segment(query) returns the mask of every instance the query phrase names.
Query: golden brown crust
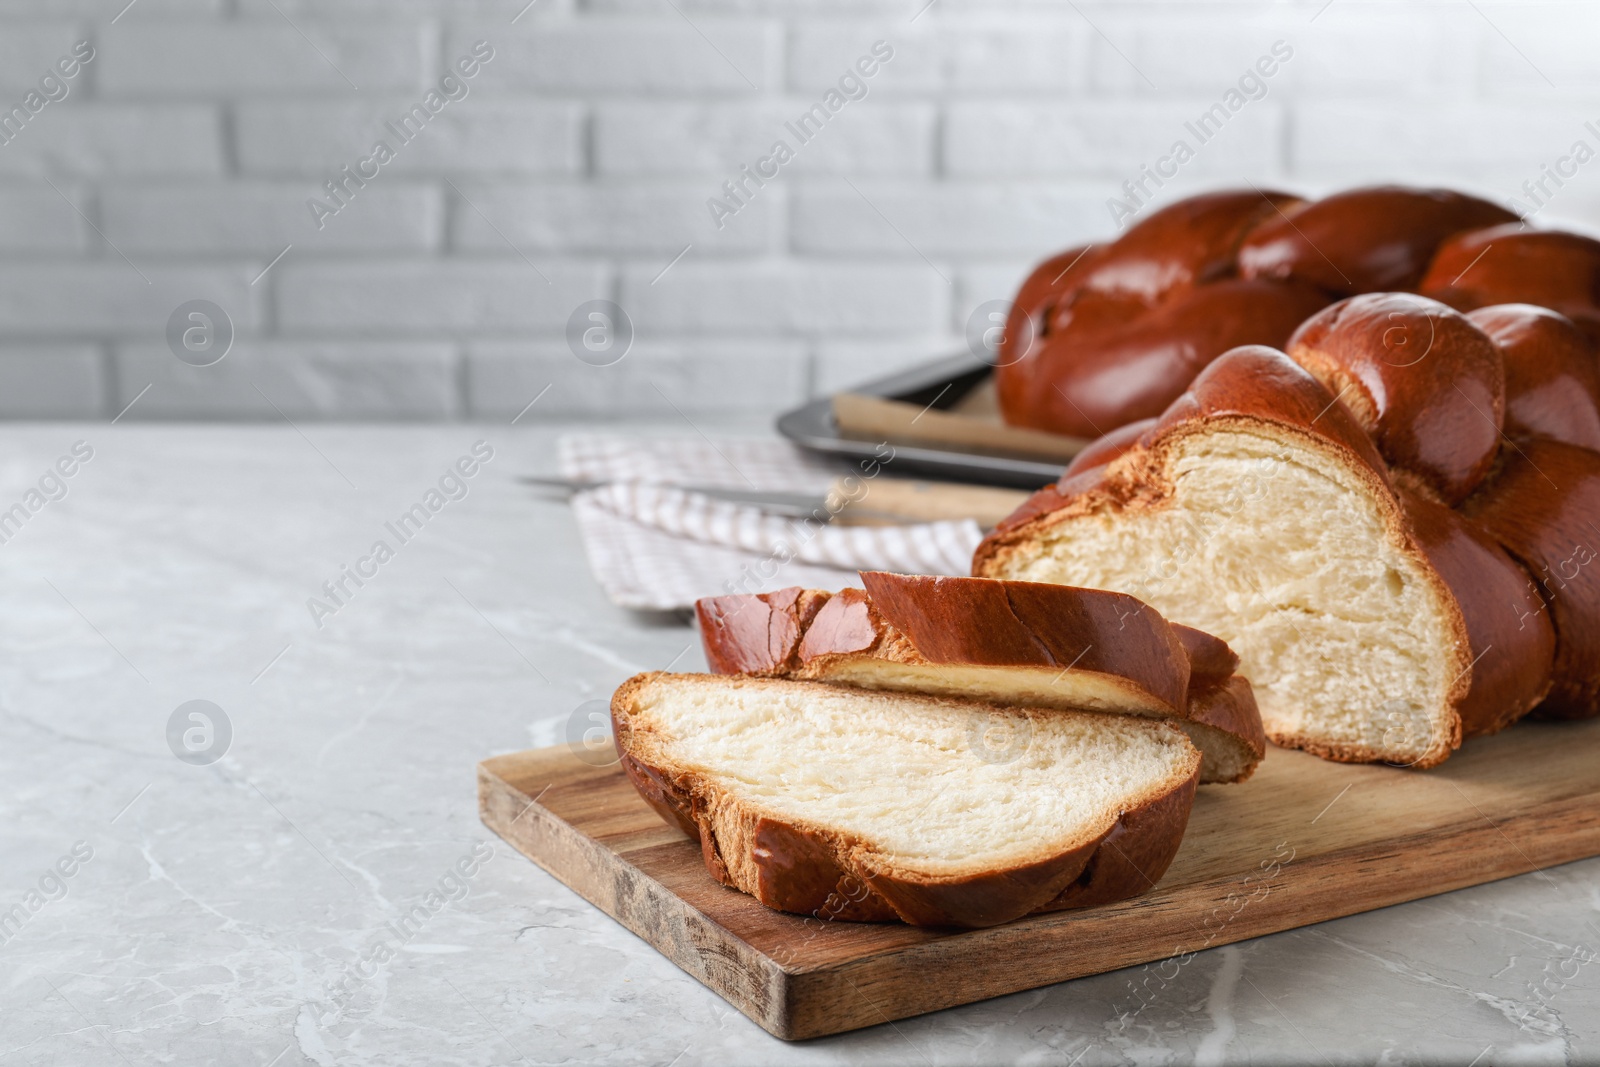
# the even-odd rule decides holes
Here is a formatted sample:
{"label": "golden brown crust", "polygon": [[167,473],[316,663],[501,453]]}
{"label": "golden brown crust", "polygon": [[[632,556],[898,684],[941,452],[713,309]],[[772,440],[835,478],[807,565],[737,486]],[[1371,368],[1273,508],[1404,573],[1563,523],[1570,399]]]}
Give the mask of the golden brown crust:
{"label": "golden brown crust", "polygon": [[1276,191],[1230,190],[1187,198],[1154,213],[1113,241],[1070,250],[1041,264],[1019,290],[1002,344],[997,374],[1002,414],[1010,423],[1082,437],[1096,437],[1158,413],[1217,355],[1242,344],[1263,344],[1284,349],[1294,328],[1335,299],[1362,293],[1417,290],[1460,310],[1521,300],[1561,311],[1600,341],[1600,243],[1573,233],[1526,232],[1513,214],[1490,202],[1448,190],[1382,186],[1348,190],[1311,203]]}
{"label": "golden brown crust", "polygon": [[1238,655],[1221,639],[1192,627],[1175,623],[1169,624],[1185,650],[1190,663],[1190,691],[1200,686],[1221,684],[1230,681],[1240,663]]}
{"label": "golden brown crust", "polygon": [[1183,787],[1131,811],[1125,812],[1088,858],[1081,873],[1054,898],[1036,911],[1044,912],[1099,905],[1133,897],[1155,887],[1169,867],[1185,829],[1198,783],[1198,776],[1190,779]]}
{"label": "golden brown crust", "polygon": [[[1050,386],[1041,358],[1047,344],[1058,347],[1061,335],[1091,334],[1102,328],[1120,329],[1161,302],[1202,285],[1233,277],[1236,249],[1247,231],[1276,208],[1288,208],[1300,203],[1293,195],[1251,189],[1216,192],[1190,197],[1151,214],[1113,242],[1070,249],[1041,263],[1026,279],[1013,302],[997,357],[997,383],[1001,408],[1013,422],[1048,427],[1049,417],[1036,409]],[[1085,424],[1074,430],[1076,413],[1057,428],[1082,436],[1098,436],[1100,431]],[[1251,335],[1231,343],[1276,339]]]}
{"label": "golden brown crust", "polygon": [[[743,673],[840,684],[860,684],[859,671],[870,664],[1038,669],[1047,679],[1092,676],[1120,697],[1117,707],[1095,705],[1094,710],[1133,713],[1185,723],[1192,720],[1211,735],[1205,751],[1224,754],[1227,774],[1208,755],[1202,782],[1244,781],[1264,756],[1264,732],[1249,682],[1234,675],[1239,660],[1225,642],[1192,628],[1172,625],[1139,599],[1119,593],[1039,583],[862,572],[868,592],[851,588],[832,594],[793,588],[766,595],[784,603],[827,602],[798,637],[788,640],[799,652],[779,659],[743,655],[740,631],[704,625],[705,618],[761,617],[766,603],[743,607],[739,596],[721,597],[700,613],[707,661],[715,673]],[[919,681],[879,672],[873,681],[885,688],[931,692]],[[1075,689],[1063,686],[1060,707],[1073,706]],[[1016,699],[1031,706],[1047,706],[1019,692]]]}
{"label": "golden brown crust", "polygon": [[1112,462],[1080,471],[1068,470],[1060,482],[1037,491],[980,543],[973,560],[973,575],[999,577],[1009,572],[1003,562],[1014,547],[1031,544],[1042,527],[1098,509],[1154,505],[1165,498],[1168,491],[1158,477],[1162,464],[1157,453],[1181,434],[1203,431],[1221,420],[1264,429],[1267,433],[1322,440],[1338,449],[1386,493],[1390,491],[1386,465],[1355,417],[1310,374],[1283,353],[1263,346],[1247,346],[1231,351],[1207,368],[1134,445],[1120,451]]}
{"label": "golden brown crust", "polygon": [[1464,311],[1500,304],[1521,303],[1538,305],[1564,314],[1594,339],[1600,337],[1600,241],[1573,232],[1528,230],[1523,223],[1510,223],[1459,234],[1442,244],[1418,289],[1422,293]]}
{"label": "golden brown crust", "polygon": [[[1076,280],[1055,295],[1032,363],[1028,403],[1059,409],[1043,422],[1089,414],[1073,432],[1114,431],[1086,448],[1057,484],[1038,492],[981,544],[974,558],[974,575],[1005,575],[1011,558],[1030,549],[1045,528],[1095,511],[1160,507],[1169,491],[1160,478],[1162,446],[1220,419],[1267,433],[1314,434],[1348,450],[1406,513],[1399,526],[1426,557],[1461,615],[1458,638],[1474,654],[1490,646],[1458,708],[1465,737],[1497,729],[1524,713],[1552,629],[1555,643],[1553,688],[1534,715],[1564,717],[1600,714],[1600,636],[1600,592],[1588,593],[1588,554],[1600,550],[1600,516],[1590,509],[1587,466],[1600,448],[1600,241],[1580,234],[1532,230],[1495,204],[1449,191],[1382,187],[1353,190],[1310,203],[1277,202],[1241,238],[1220,224],[1200,271],[1169,270],[1173,285],[1154,284],[1161,258],[1159,227],[1141,231],[1142,254],[1119,249],[1135,232],[1095,250],[1069,272]],[[1327,388],[1311,389],[1260,358],[1245,372],[1235,350],[1212,362],[1157,416],[1150,398],[1173,394],[1195,367],[1167,354],[1185,341],[1163,332],[1119,350],[1098,339],[1130,336],[1207,291],[1245,283],[1297,285],[1350,300],[1312,313],[1296,331],[1289,352]],[[1551,455],[1571,479],[1533,473],[1529,455],[1545,448],[1541,440],[1582,447],[1585,457]],[[1243,200],[1175,204],[1164,218],[1223,218]],[[1503,613],[1542,603],[1547,619],[1493,639]],[[1329,751],[1314,738],[1282,738],[1335,758],[1372,758],[1382,744]],[[1442,502],[1473,520],[1467,528],[1412,501]],[[1508,647],[1518,650],[1509,665],[1490,664]],[[1486,515],[1503,552],[1484,541]],[[1173,235],[1174,256],[1194,251]],[[1442,739],[1429,761],[1448,753],[1449,740]],[[1237,242],[1231,265],[1221,249]]]}
{"label": "golden brown crust", "polygon": [[1465,317],[1482,330],[1498,348],[1505,369],[1506,389],[1505,431],[1509,436],[1537,435],[1600,451],[1600,368],[1594,343],[1572,321],[1558,312],[1528,304],[1492,305],[1469,313]]}
{"label": "golden brown crust", "polygon": [[1388,290],[1414,289],[1442,242],[1459,232],[1517,220],[1515,215],[1493,203],[1448,190],[1381,186],[1348,190],[1265,219],[1245,239],[1238,253],[1241,276],[1278,279],[1296,278],[1341,295]]}
{"label": "golden brown crust", "polygon": [[1233,276],[1238,248],[1247,233],[1278,210],[1293,211],[1304,202],[1291,194],[1253,189],[1224,190],[1187,197],[1159,210],[1128,229],[1081,275],[1080,288],[1097,292],[1127,294],[1151,303],[1173,294]]}
{"label": "golden brown crust", "polygon": [[1253,758],[1248,761],[1243,776],[1233,780],[1241,781],[1252,773],[1265,754],[1267,739],[1251,685],[1244,677],[1235,675],[1222,681],[1193,687],[1190,692],[1187,717],[1177,724],[1187,730],[1191,724],[1226,735],[1230,743],[1242,742]]}
{"label": "golden brown crust", "polygon": [[1006,572],[999,560],[1013,545],[1028,544],[1042,526],[1098,508],[1165,500],[1166,486],[1157,484],[1162,464],[1156,454],[1180,435],[1214,429],[1221,421],[1324,442],[1337,449],[1386,493],[1391,490],[1386,465],[1353,414],[1304,369],[1281,352],[1262,346],[1248,346],[1233,350],[1206,369],[1137,442],[1108,464],[1068,474],[1055,485],[1045,486],[999,523],[973,554],[973,574],[996,577]]}
{"label": "golden brown crust", "polygon": [[1187,718],[1168,720],[1188,735],[1202,755],[1201,784],[1225,782],[1237,784],[1249,780],[1265,756],[1267,739],[1252,687],[1246,678],[1236,676],[1219,683],[1191,686]]}
{"label": "golden brown crust", "polygon": [[1094,440],[1076,455],[1063,472],[1063,479],[1103,466],[1135,447],[1146,433],[1153,428],[1157,420],[1153,417],[1129,423]]}
{"label": "golden brown crust", "polygon": [[1456,604],[1462,627],[1457,636],[1467,647],[1471,665],[1463,680],[1471,680],[1465,692],[1455,700],[1460,725],[1458,741],[1497,732],[1517,721],[1543,699],[1549,689],[1555,648],[1554,633],[1541,613],[1543,606],[1520,567],[1488,535],[1455,511],[1403,490],[1400,495],[1415,541],[1441,579],[1449,598]]}
{"label": "golden brown crust", "polygon": [[1315,378],[1280,351],[1253,345],[1233,350],[1207,368],[1136,443],[1120,451],[1112,461],[1083,471],[1068,470],[1060,482],[1037,491],[982,541],[974,553],[973,575],[999,577],[1009,573],[1004,561],[1017,547],[1030,545],[1045,526],[1103,508],[1158,506],[1170,492],[1159,475],[1163,465],[1158,453],[1185,433],[1202,432],[1224,419],[1236,425],[1330,444],[1386,494],[1391,490],[1386,465],[1358,421]]}
{"label": "golden brown crust", "polygon": [[1226,417],[1279,426],[1298,435],[1312,434],[1325,439],[1349,453],[1382,482],[1387,482],[1387,468],[1371,439],[1357,419],[1321,383],[1282,352],[1262,346],[1248,346],[1234,350],[1208,368],[1159,418],[1146,439],[1151,442],[1182,428],[1186,430],[1199,426],[1204,420]]}
{"label": "golden brown crust", "polygon": [[836,593],[806,590],[803,594],[826,602],[805,627],[792,668],[797,669],[823,655],[843,653],[867,653],[879,648],[892,633],[866,593],[859,589],[847,588]]}
{"label": "golden brown crust", "polygon": [[1002,412],[1011,423],[1091,438],[1158,413],[1214,357],[1236,345],[1255,343],[1284,347],[1293,328],[1338,296],[1412,290],[1463,311],[1520,301],[1564,313],[1593,341],[1600,342],[1600,241],[1576,233],[1532,230],[1498,205],[1453,191],[1385,186],[1350,190],[1310,203],[1283,193],[1233,190],[1187,198],[1149,216],[1112,242],[1071,249],[1040,264],[1018,292],[999,355],[997,376]]}
{"label": "golden brown crust", "polygon": [[917,576],[868,571],[860,574],[874,607],[886,623],[905,636],[927,663],[1030,667],[1089,672],[1127,679],[1177,713],[1185,702],[1190,670],[1188,652],[1165,619],[1143,602],[1125,594],[1037,583],[968,578]]}
{"label": "golden brown crust", "polygon": [[1001,409],[1009,422],[1081,437],[1095,437],[1128,421],[1157,413],[1210,359],[1241,343],[1281,344],[1297,323],[1328,300],[1304,285],[1240,281],[1235,274],[1236,251],[1245,234],[1266,216],[1301,203],[1292,195],[1251,189],[1208,193],[1183,199],[1146,217],[1112,243],[1070,250],[1039,265],[1017,293],[1000,350],[996,374]]}
{"label": "golden brown crust", "polygon": [[1288,355],[1313,375],[1354,414],[1391,468],[1413,474],[1451,506],[1464,498],[1485,476],[1498,448],[1505,410],[1505,377],[1499,352],[1487,336],[1463,315],[1436,301],[1403,293],[1374,293],[1349,298],[1307,319],[1289,340]]}
{"label": "golden brown crust", "polygon": [[[1247,343],[1282,346],[1299,323],[1329,303],[1325,295],[1301,284],[1231,278],[1176,292],[1148,310],[1127,308],[1126,298],[1081,293],[1067,311],[1056,313],[1027,359],[1034,385],[1027,390],[1006,390],[1000,395],[1015,398],[1003,411],[1008,422],[1078,437],[1093,437],[1129,422],[1159,414],[1207,364],[1228,350]],[[1011,367],[1000,367],[1000,377],[1015,373]]]}
{"label": "golden brown crust", "polygon": [[707,639],[703,644],[712,671],[716,673],[772,673],[796,665],[801,637],[831,595],[825,592],[790,587],[769,593],[703,598],[696,603],[697,620],[702,634],[715,634],[715,640]]}
{"label": "golden brown crust", "polygon": [[1544,718],[1584,718],[1600,713],[1600,521],[1600,452],[1537,437],[1522,439],[1506,449],[1502,466],[1464,508],[1466,516],[1500,543],[1525,568],[1523,598],[1503,598],[1497,610],[1505,625],[1515,624],[1520,630],[1537,628],[1547,617],[1557,642],[1550,695],[1535,713]]}
{"label": "golden brown crust", "polygon": [[1011,305],[1003,334],[995,354],[997,399],[1001,410],[1009,421],[1012,413],[1022,413],[1039,384],[1037,352],[1061,303],[1078,290],[1080,281],[1094,261],[1103,252],[1104,246],[1079,246],[1052,257],[1038,265],[1021,286]]}
{"label": "golden brown crust", "polygon": [[[919,926],[987,927],[1029,914],[1121,899],[1145,891],[1163,874],[1181,843],[1199,776],[1200,756],[1191,750],[1188,774],[1171,786],[1139,799],[1073,848],[1010,868],[945,877],[927,876],[897,868],[891,858],[826,827],[776,817],[720,790],[703,775],[653,764],[636,740],[632,720],[638,697],[647,686],[708,677],[655,672],[632,677],[615,692],[610,706],[616,743],[628,776],[647,802],[672,823],[699,840],[708,871],[722,883],[744,891],[772,908],[827,920],[858,921],[899,920]],[[965,705],[1008,716],[1047,714],[981,705]],[[1160,731],[1174,728],[1149,722],[1143,728]],[[766,680],[767,685],[805,684]],[[1130,864],[1143,873],[1136,878],[1130,872]],[[1110,840],[1111,856],[1100,855]]]}

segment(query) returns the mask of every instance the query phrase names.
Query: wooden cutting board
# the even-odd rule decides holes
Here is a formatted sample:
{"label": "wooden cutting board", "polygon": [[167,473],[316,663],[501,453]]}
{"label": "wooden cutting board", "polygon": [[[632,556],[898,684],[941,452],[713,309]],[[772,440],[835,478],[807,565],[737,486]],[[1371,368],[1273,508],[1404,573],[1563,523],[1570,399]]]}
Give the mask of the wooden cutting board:
{"label": "wooden cutting board", "polygon": [[[1219,945],[1600,855],[1600,720],[1580,724],[1523,723],[1499,736],[1471,742],[1443,766],[1425,772],[1328,763],[1302,753],[1275,748],[1249,783],[1201,788],[1180,853],[1159,885],[1142,896],[1112,905],[1037,916],[981,931],[936,932],[892,924],[829,923],[775,912],[711,880],[697,846],[640,801],[618,766],[593,767],[566,746],[502,755],[479,764],[480,808],[486,826],[781,1039],[826,1035]],[[1129,993],[1117,1010],[1134,1012],[1176,962],[1130,974]]]}

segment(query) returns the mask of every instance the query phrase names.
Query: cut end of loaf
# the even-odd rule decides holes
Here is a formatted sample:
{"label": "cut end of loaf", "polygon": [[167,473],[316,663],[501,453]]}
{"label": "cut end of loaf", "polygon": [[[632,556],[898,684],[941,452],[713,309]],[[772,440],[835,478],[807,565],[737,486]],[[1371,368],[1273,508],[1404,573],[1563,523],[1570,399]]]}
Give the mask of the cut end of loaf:
{"label": "cut end of loaf", "polygon": [[1239,653],[1242,673],[1252,679],[1268,737],[1334,759],[1430,766],[1443,760],[1460,742],[1460,725],[1454,706],[1465,691],[1468,662],[1460,613],[1436,574],[1410,542],[1393,498],[1362,465],[1313,435],[1254,419],[1214,417],[1199,431],[1171,433],[1157,448],[1125,457],[1073,508],[1030,524],[987,556],[983,571],[990,576],[1103,587],[1136,595],[1173,620],[1217,635]]}
{"label": "cut end of loaf", "polygon": [[1164,803],[1159,841],[1170,844],[1152,877],[1159,877],[1180,839],[1201,758],[1182,732],[1170,726],[1127,717],[1004,708],[919,695],[876,693],[826,684],[743,677],[641,674],[618,690],[612,708],[623,757],[671,796],[671,802],[697,824],[711,866],[725,881],[775,907],[811,914],[852,878],[884,906],[826,918],[893,918],[926,924],[990,925],[1045,907],[1084,874],[1101,841],[1128,815]]}

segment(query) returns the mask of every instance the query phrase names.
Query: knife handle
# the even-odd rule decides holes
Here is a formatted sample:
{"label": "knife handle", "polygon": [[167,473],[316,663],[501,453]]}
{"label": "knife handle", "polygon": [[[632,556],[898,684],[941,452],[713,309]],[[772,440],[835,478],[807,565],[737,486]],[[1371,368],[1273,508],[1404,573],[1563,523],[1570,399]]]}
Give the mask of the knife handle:
{"label": "knife handle", "polygon": [[[921,522],[944,520],[973,519],[986,528],[993,528],[1032,494],[1026,491],[948,482],[880,477],[857,483],[858,493],[843,509],[841,516],[848,516],[852,507],[866,508],[899,516],[907,520]],[[837,481],[830,492],[830,497],[846,495]]]}

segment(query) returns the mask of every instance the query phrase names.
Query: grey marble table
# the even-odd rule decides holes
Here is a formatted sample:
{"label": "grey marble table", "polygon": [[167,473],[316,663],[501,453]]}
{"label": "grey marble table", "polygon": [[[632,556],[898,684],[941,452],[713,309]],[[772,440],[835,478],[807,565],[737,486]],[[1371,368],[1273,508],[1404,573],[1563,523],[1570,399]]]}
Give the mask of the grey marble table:
{"label": "grey marble table", "polygon": [[[0,646],[0,1064],[1026,1063],[1568,1063],[1600,1060],[1600,969],[1580,962],[1600,947],[1600,861],[1584,862],[1197,955],[1125,1029],[1115,1023],[1132,972],[1103,975],[802,1045],[776,1041],[640,941],[492,837],[476,819],[473,765],[486,755],[561,741],[572,710],[643,668],[702,665],[689,628],[677,619],[641,619],[608,605],[591,579],[565,506],[534,499],[512,476],[551,468],[557,426],[525,424],[514,427],[215,427],[37,424],[0,428],[0,512],[20,502],[27,518],[0,525]],[[494,454],[404,545],[385,530],[482,439]],[[371,575],[332,600],[323,587],[350,565]],[[200,699],[221,708],[210,731],[179,708]],[[360,563],[379,538],[391,542],[393,558]],[[423,916],[402,940],[391,927],[407,912]]]}

